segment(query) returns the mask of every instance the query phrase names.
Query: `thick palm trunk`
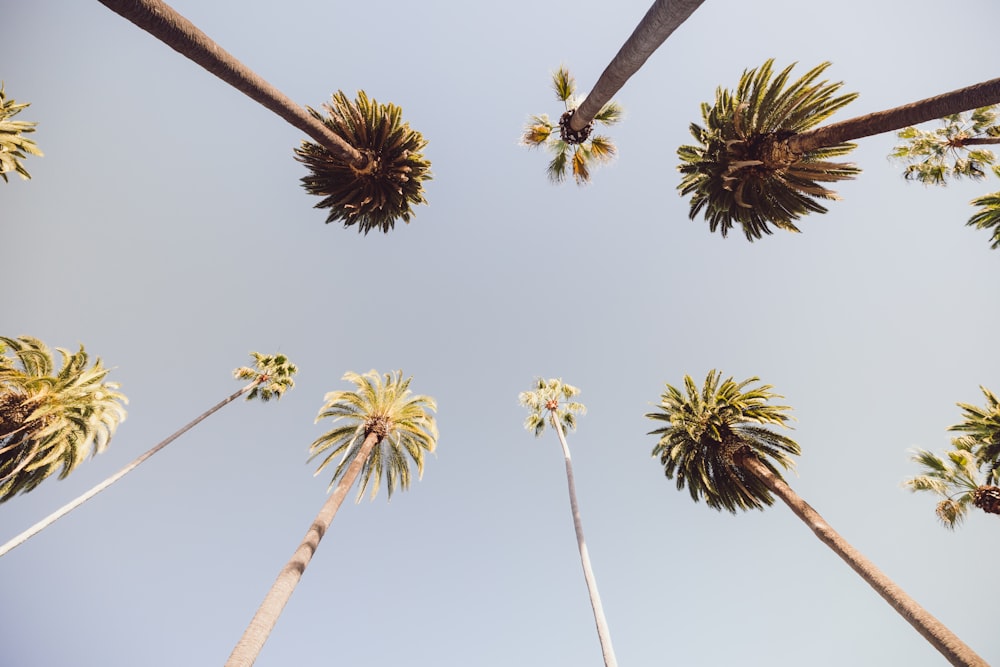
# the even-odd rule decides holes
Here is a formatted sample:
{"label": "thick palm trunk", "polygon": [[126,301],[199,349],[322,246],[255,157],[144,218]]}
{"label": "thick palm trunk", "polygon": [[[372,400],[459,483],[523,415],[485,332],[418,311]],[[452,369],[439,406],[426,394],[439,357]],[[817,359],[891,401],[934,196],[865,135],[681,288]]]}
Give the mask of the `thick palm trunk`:
{"label": "thick palm trunk", "polygon": [[193,428],[223,407],[253,389],[260,382],[256,381],[249,384],[220,402],[205,412],[137,458],[113,475],[35,524],[0,547],[0,557],[26,541],[107,488],[135,469],[142,463],[185,433]]}
{"label": "thick palm trunk", "polygon": [[254,663],[304,572],[347,494],[379,439],[377,433],[369,433],[360,450],[317,515],[304,538],[290,559],[283,568],[226,662],[224,667],[250,667]]}
{"label": "thick palm trunk", "polygon": [[280,116],[295,127],[303,131],[345,163],[355,163],[360,169],[368,159],[331,131],[322,123],[223,49],[178,12],[160,0],[100,0],[101,3],[240,91]]}
{"label": "thick palm trunk", "polygon": [[787,484],[751,455],[738,458],[736,463],[762,480],[773,493],[784,501],[795,514],[810,527],[819,539],[828,546],[856,572],[953,665],[987,667],[987,662],[977,654],[951,631],[901,589],[872,563],[846,541],[807,503],[798,496]]}
{"label": "thick palm trunk", "polygon": [[681,25],[705,0],[656,0],[628,39],[602,74],[591,92],[574,113],[569,126],[574,131],[580,131],[594,120],[595,116],[639,69],[676,28]]}
{"label": "thick palm trunk", "polygon": [[792,136],[785,142],[789,150],[796,154],[803,154],[810,151],[878,134],[897,131],[907,127],[965,111],[1000,103],[1000,78],[998,78],[898,107],[858,117]]}
{"label": "thick palm trunk", "polygon": [[562,427],[558,420],[553,417],[552,421],[563,449],[571,507],[581,561],[595,619],[598,634],[606,667],[617,667],[617,661],[613,648],[609,630],[601,602],[595,577],[591,565],[582,527],[582,523],[577,500],[570,452]]}

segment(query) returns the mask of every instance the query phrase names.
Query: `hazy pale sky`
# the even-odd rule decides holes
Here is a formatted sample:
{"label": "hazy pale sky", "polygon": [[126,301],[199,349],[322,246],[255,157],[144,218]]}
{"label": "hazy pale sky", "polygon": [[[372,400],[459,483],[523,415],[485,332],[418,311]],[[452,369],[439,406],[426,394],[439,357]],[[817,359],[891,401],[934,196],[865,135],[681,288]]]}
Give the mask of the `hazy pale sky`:
{"label": "hazy pale sky", "polygon": [[769,57],[806,69],[829,59],[827,77],[862,95],[834,120],[902,104],[995,77],[999,6],[991,0],[803,3],[707,0],[619,94],[626,121],[609,131],[621,154],[585,188],[546,182],[546,155],[516,145],[527,115],[562,111],[550,89],[550,72],[565,63],[585,94],[649,6],[647,2],[286,2],[176,1],[175,8],[297,102],[318,108],[337,89],[396,103],[427,140],[434,178],[410,225],[366,237],[330,224],[298,183],[306,170],[291,157],[302,133],[95,2],[3,2],[0,74],[9,96],[32,104],[18,119],[39,121],[35,138],[46,156],[26,160],[34,179],[0,184],[1,331],[100,355],[130,400],[129,415],[107,451],[70,475],[0,506],[1,542],[98,482],[239,386],[230,373],[254,351],[286,353],[300,368],[297,385],[279,404],[232,404],[92,502],[0,560],[0,667],[145,667],[222,664],[323,502],[329,476],[313,477],[306,448],[325,428],[313,423],[326,391],[347,388],[342,373],[400,369],[439,404],[440,447],[410,492],[342,508],[261,655],[258,666],[596,667],[603,664],[576,550],[558,441],[526,433],[517,397],[540,374],[580,386],[588,412],[569,439],[590,552],[620,665],[823,667],[943,664],[939,654],[782,505],[734,517],[691,502],[650,456],[655,425],[645,418],[665,385],[718,368],[725,376],[760,376],[793,405],[802,457],[788,480],[838,531],[986,659],[1000,664],[1000,636],[992,608],[999,589],[991,564],[1000,543],[1000,523],[978,511],[954,534],[936,524],[933,498],[911,495],[900,482],[917,472],[907,450],[946,448],[959,401],[981,403],[980,383],[999,391],[1000,257],[985,232],[966,228],[972,198],[999,189],[998,180],[932,189],[902,181],[891,135],[863,139],[851,157],[865,173],[837,188],[844,200],[802,221],[800,235],[779,233],[755,243],[712,235],[677,194],[676,152],[703,102]]}

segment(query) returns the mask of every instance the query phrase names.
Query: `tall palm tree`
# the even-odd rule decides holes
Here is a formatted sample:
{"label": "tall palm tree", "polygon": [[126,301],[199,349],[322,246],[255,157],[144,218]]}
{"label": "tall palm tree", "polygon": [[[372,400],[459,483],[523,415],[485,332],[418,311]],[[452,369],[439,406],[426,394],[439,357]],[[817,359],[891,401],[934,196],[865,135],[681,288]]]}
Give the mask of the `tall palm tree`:
{"label": "tall palm tree", "polygon": [[646,416],[666,424],[650,433],[660,436],[652,454],[659,458],[668,479],[676,479],[678,490],[686,487],[695,502],[703,498],[710,507],[735,513],[739,509],[759,509],[772,504],[776,495],[828,546],[853,569],[952,664],[986,666],[986,662],[947,628],[918,604],[827,524],[823,518],[785,483],[778,468],[788,469],[794,465],[791,456],[800,453],[799,445],[789,438],[764,427],[769,425],[785,427],[790,418],[788,406],[768,404],[771,399],[783,397],[772,392],[770,385],[749,386],[759,381],[755,376],[737,384],[731,377],[723,381],[719,373],[713,369],[708,375],[700,392],[689,375],[684,378],[685,392],[667,384],[656,411]]}
{"label": "tall palm tree", "polygon": [[698,144],[679,147],[681,183],[678,187],[682,195],[692,195],[689,216],[693,220],[702,210],[711,230],[725,234],[738,223],[750,242],[772,232],[769,225],[793,232],[799,231],[794,222],[809,212],[826,212],[818,200],[834,200],[839,197],[824,184],[852,178],[861,171],[852,164],[829,161],[854,149],[850,141],[1000,102],[1000,79],[995,79],[917,102],[820,127],[815,126],[856,98],[857,94],[836,95],[843,84],[817,80],[830,63],[820,64],[794,82],[789,82],[793,64],[774,76],[770,59],[759,68],[745,71],[735,91],[718,88],[714,105],[702,103],[703,126],[693,123],[689,128]]}
{"label": "tall palm tree", "polygon": [[18,103],[13,99],[7,99],[3,82],[0,82],[0,178],[8,182],[7,172],[16,172],[25,180],[30,179],[30,175],[21,162],[29,154],[39,156],[44,156],[33,140],[23,135],[34,132],[37,123],[33,122],[9,120],[31,104],[29,103]]}
{"label": "tall palm tree", "polygon": [[429,163],[419,152],[426,144],[421,135],[401,121],[398,107],[370,102],[361,92],[356,102],[339,101],[343,93],[334,94],[334,104],[325,118],[312,109],[302,108],[223,49],[178,12],[160,0],[99,0],[106,6],[275,113],[311,137],[317,143],[304,142],[298,151],[321,156],[305,162],[313,169],[313,174],[303,179],[307,191],[327,197],[316,207],[332,209],[327,221],[343,219],[346,227],[357,223],[361,233],[376,228],[388,231],[398,216],[408,222],[412,205],[423,203],[422,182],[430,178]]}
{"label": "tall palm tree", "polygon": [[970,147],[1000,144],[1000,125],[997,121],[997,106],[989,106],[976,109],[969,113],[957,113],[940,118],[941,126],[933,130],[922,130],[912,126],[900,130],[896,135],[905,142],[894,148],[890,157],[908,163],[903,174],[907,180],[915,180],[928,185],[945,185],[949,177],[958,178],[983,179],[986,175],[986,168],[995,163],[995,155],[988,149]]}
{"label": "tall palm tree", "polygon": [[1000,484],[1000,398],[984,386],[980,386],[987,403],[982,407],[966,403],[957,403],[963,412],[963,420],[947,430],[963,433],[958,439],[966,447],[975,454],[979,466],[986,468],[988,484]]}
{"label": "tall palm tree", "polygon": [[0,502],[5,502],[17,494],[30,491],[61,468],[58,478],[65,478],[85,459],[104,450],[120,422],[125,419],[127,398],[118,391],[118,383],[104,381],[111,369],[103,367],[99,358],[88,368],[88,356],[83,346],[75,354],[57,347],[62,359],[62,367],[57,372],[51,350],[40,340],[26,335],[16,338],[0,337],[0,344],[7,348],[0,363]]}
{"label": "tall palm tree", "polygon": [[606,68],[589,94],[576,109],[570,110],[566,125],[566,131],[571,136],[587,133],[595,120],[612,98],[641,67],[662,43],[701,5],[704,0],[655,0],[636,28]]}
{"label": "tall palm tree", "polygon": [[370,481],[372,485],[371,498],[375,498],[381,478],[385,478],[389,498],[397,487],[407,489],[412,479],[407,455],[415,463],[419,477],[423,471],[424,452],[434,452],[438,435],[435,417],[430,413],[436,410],[436,402],[428,396],[411,394],[409,387],[412,378],[403,379],[401,371],[381,376],[373,370],[361,375],[349,372],[342,377],[355,385],[355,391],[336,391],[328,393],[316,421],[330,417],[334,423],[344,421],[315,440],[310,447],[310,460],[325,456],[315,474],[322,472],[337,456],[341,457],[329,485],[333,490],[312,523],[305,537],[281,571],[226,663],[227,667],[249,667],[256,659],[352,485],[361,476],[356,500],[360,502]]}
{"label": "tall palm tree", "polygon": [[930,491],[943,498],[935,508],[936,515],[943,525],[950,529],[956,528],[965,518],[971,505],[989,513],[1000,514],[1000,487],[981,483],[979,465],[968,439],[956,438],[952,440],[955,448],[946,452],[943,457],[923,449],[917,449],[911,459],[923,468],[924,473],[904,481],[904,485],[912,491]]}
{"label": "tall palm tree", "polygon": [[551,423],[559,439],[564,455],[571,509],[582,566],[606,667],[615,667],[617,663],[607,623],[585,541],[576,492],[570,452],[563,429],[576,429],[576,414],[585,414],[585,405],[571,400],[581,392],[578,388],[564,383],[559,379],[547,379],[537,378],[535,390],[519,393],[519,403],[530,411],[524,425],[538,437],[544,430],[547,422]]}
{"label": "tall palm tree", "polygon": [[[611,161],[617,149],[609,137],[591,134],[592,125],[584,134],[568,135],[567,124],[571,116],[574,105],[575,81],[566,68],[561,67],[553,73],[553,85],[557,99],[563,102],[566,109],[558,122],[559,132],[555,132],[556,126],[552,124],[547,114],[532,116],[523,133],[521,143],[529,147],[545,146],[554,156],[548,167],[549,178],[554,182],[562,182],[566,177],[568,168],[579,186],[590,181],[590,170],[593,164]],[[619,122],[623,110],[615,101],[608,101],[596,115],[596,121],[609,126]]]}
{"label": "tall palm tree", "polygon": [[285,354],[263,355],[256,352],[250,352],[254,362],[253,367],[241,367],[234,370],[234,378],[242,380],[249,380],[250,382],[138,457],[119,471],[41,520],[0,547],[0,557],[23,543],[110,486],[135,469],[146,460],[229,403],[246,394],[248,401],[258,398],[264,402],[281,397],[286,391],[294,386],[293,376],[297,371],[297,367],[289,362]]}

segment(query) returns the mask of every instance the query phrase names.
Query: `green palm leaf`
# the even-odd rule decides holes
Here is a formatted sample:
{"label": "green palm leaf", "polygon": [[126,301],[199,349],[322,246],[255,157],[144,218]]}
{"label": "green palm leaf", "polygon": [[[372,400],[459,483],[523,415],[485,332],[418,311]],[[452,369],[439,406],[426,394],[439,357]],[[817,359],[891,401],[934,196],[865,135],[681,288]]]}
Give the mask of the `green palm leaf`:
{"label": "green palm leaf", "polygon": [[963,433],[963,435],[953,441],[975,455],[977,464],[987,469],[987,482],[994,484],[1000,482],[1000,400],[996,394],[985,387],[979,386],[987,402],[982,407],[966,403],[957,403],[963,412],[963,420],[957,424],[950,426],[948,430]]}
{"label": "green palm leaf", "polygon": [[974,199],[971,204],[980,208],[967,222],[967,226],[977,227],[977,229],[992,230],[991,249],[1000,249],[1000,192],[996,192]]}
{"label": "green palm leaf", "polygon": [[12,99],[7,99],[3,82],[0,82],[0,178],[8,182],[7,172],[15,172],[24,180],[30,179],[30,174],[20,161],[25,159],[27,154],[38,156],[43,156],[42,152],[33,141],[24,135],[34,132],[37,123],[33,122],[9,120],[30,105],[29,103],[17,103]]}
{"label": "green palm leaf", "polygon": [[965,113],[952,114],[940,119],[940,127],[930,130],[922,130],[911,126],[899,131],[897,137],[906,141],[893,149],[889,157],[908,163],[903,174],[906,179],[915,180],[928,185],[945,185],[949,178],[969,178],[975,180],[985,178],[987,168],[994,164],[995,156],[990,150],[970,147],[1000,142],[1000,126],[997,122],[997,106],[987,106]]}

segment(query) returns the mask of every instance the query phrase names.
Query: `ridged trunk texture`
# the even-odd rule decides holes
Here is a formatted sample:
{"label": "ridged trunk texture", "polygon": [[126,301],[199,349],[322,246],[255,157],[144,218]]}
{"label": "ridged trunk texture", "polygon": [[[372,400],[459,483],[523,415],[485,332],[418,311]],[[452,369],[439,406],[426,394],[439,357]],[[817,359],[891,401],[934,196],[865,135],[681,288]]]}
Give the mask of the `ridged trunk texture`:
{"label": "ridged trunk texture", "polygon": [[843,538],[807,503],[802,499],[780,478],[775,475],[751,454],[736,457],[735,463],[756,476],[778,497],[829,547],[853,569],[909,623],[943,655],[952,665],[963,666],[988,667],[988,663],[976,653],[937,619],[921,606]]}
{"label": "ridged trunk texture", "polygon": [[595,116],[639,69],[664,41],[701,5],[704,0],[656,0],[636,28],[604,71],[588,96],[575,111],[570,122],[570,129],[580,131],[594,120]]}
{"label": "ridged trunk texture", "polygon": [[577,500],[570,452],[562,427],[558,420],[553,417],[552,421],[562,446],[565,462],[571,508],[581,561],[593,611],[599,639],[606,667],[617,667],[617,661],[611,641],[610,633],[604,613],[584,536],[581,518]]}
{"label": "ridged trunk texture", "polygon": [[224,667],[250,667],[254,663],[304,572],[343,501],[373,449],[380,439],[376,433],[369,433],[360,450],[323,505],[296,551],[283,568],[226,662]]}
{"label": "ridged trunk texture", "polygon": [[139,466],[143,462],[226,405],[253,389],[259,382],[255,381],[235,392],[144,453],[113,475],[35,524],[0,547],[0,557],[26,541],[52,524],[59,519],[106,489]]}
{"label": "ridged trunk texture", "polygon": [[307,134],[343,162],[362,166],[367,163],[366,158],[304,109],[244,65],[167,4],[158,0],[99,0],[102,4],[139,27],[284,119],[295,127]]}
{"label": "ridged trunk texture", "polygon": [[878,134],[897,131],[910,126],[941,118],[945,116],[1000,103],[1000,77],[913,103],[835,123],[790,137],[784,142],[792,152],[799,154]]}

